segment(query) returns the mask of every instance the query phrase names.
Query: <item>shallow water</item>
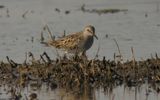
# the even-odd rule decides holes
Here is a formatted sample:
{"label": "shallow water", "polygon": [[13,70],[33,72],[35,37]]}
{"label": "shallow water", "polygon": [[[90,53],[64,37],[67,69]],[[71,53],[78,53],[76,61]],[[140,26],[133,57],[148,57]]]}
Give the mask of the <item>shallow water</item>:
{"label": "shallow water", "polygon": [[[139,87],[126,87],[125,85],[119,86],[115,88],[111,88],[105,89],[102,88],[98,89],[93,89],[89,90],[84,93],[80,95],[75,94],[77,93],[72,92],[72,93],[67,91],[63,89],[59,89],[52,90],[45,85],[43,84],[41,88],[37,90],[33,89],[29,87],[25,88],[26,89],[21,89],[21,94],[22,98],[20,99],[26,100],[26,95],[29,100],[29,95],[32,93],[36,93],[39,100],[159,100],[160,98],[160,94],[156,92],[156,91],[152,89],[150,85],[146,84],[143,85]],[[11,97],[11,94],[7,91],[6,91],[8,87],[6,86],[4,87],[0,87],[0,99],[7,100]]]}
{"label": "shallow water", "polygon": [[[108,59],[113,59],[113,54],[118,52],[116,45],[113,39],[116,39],[119,45],[122,54],[125,59],[131,59],[131,52],[130,48],[133,47],[134,49],[136,59],[146,59],[157,52],[160,56],[160,45],[159,47],[160,39],[160,10],[160,1],[158,0],[97,0],[75,0],[14,0],[1,0],[0,4],[5,6],[5,8],[0,9],[0,60],[6,61],[6,56],[8,56],[12,59],[17,62],[23,62],[25,58],[25,52],[32,52],[37,57],[45,51],[53,58],[57,57],[55,49],[51,49],[40,44],[40,34],[45,24],[48,24],[51,31],[57,37],[63,35],[64,30],[68,33],[72,32],[81,31],[84,26],[90,24],[94,25],[96,29],[96,33],[99,38],[98,42],[96,39],[93,47],[86,54],[91,58],[95,57],[99,44],[100,46],[99,56],[100,60],[104,55]],[[154,92],[146,98],[145,93],[145,88],[143,88],[135,99],[135,90],[133,89],[124,91],[124,86],[113,89],[113,94],[109,96],[108,95],[104,95],[103,90],[95,91],[96,99],[101,100],[108,98],[107,100],[111,99],[114,95],[115,100],[122,100],[130,98],[129,96],[133,96],[133,100],[141,100],[146,99],[158,100],[160,96]],[[79,9],[85,2],[86,8],[91,9],[103,9],[108,8],[129,9],[126,13],[122,12],[113,14],[104,14],[100,15],[93,13],[84,13]],[[44,98],[49,94],[56,94],[48,96],[54,96],[48,99],[54,99],[61,98],[58,94],[61,90],[56,90],[52,93],[54,91],[50,91],[46,94],[45,92],[41,91],[42,94]],[[49,38],[47,32],[44,32],[45,40]],[[65,10],[70,10],[70,14],[65,14]],[[59,13],[53,9],[58,8],[61,10]],[[9,12],[7,16],[7,8]],[[26,16],[23,19],[23,14]],[[106,34],[108,36],[106,39]]]}
{"label": "shallow water", "polygon": [[[157,2],[152,0],[112,0],[114,1],[107,0],[103,0],[97,1],[95,0],[91,2],[90,0],[86,1],[82,0],[77,1],[71,0],[66,1],[62,0],[57,1],[55,0],[22,0],[1,0],[1,5],[5,5],[5,9],[0,9],[0,31],[1,29],[0,38],[0,59],[4,60],[7,55],[13,59],[21,62],[25,57],[25,53],[30,51],[38,57],[43,51],[47,51],[54,59],[55,54],[55,50],[47,48],[40,44],[40,34],[45,24],[48,24],[50,29],[55,36],[61,36],[64,30],[68,33],[72,32],[81,31],[85,25],[91,24],[95,26],[97,34],[99,38],[98,42],[96,39],[92,48],[87,53],[90,58],[93,58],[97,52],[98,44],[100,45],[99,57],[105,56],[109,59],[113,59],[113,54],[118,52],[117,48],[113,40],[115,37],[120,47],[120,49],[124,58],[130,59],[131,55],[131,51],[130,48],[133,47],[135,51],[135,55],[136,59],[150,57],[151,54],[155,54],[156,51],[159,55],[160,48],[159,44],[160,40],[160,29],[159,25],[160,15],[159,11],[157,11]],[[84,13],[79,9],[85,2],[86,8],[90,9],[95,8],[101,9],[106,8],[111,8],[128,9],[128,12],[124,13],[123,12],[114,14],[104,14],[100,15],[93,13]],[[66,15],[64,12],[67,10],[71,10],[70,14]],[[44,34],[46,41],[48,38],[48,34],[46,31]],[[58,8],[62,11],[59,13],[53,9]],[[7,17],[6,11],[8,7],[9,15],[11,17]],[[25,13],[25,19],[21,16]],[[34,40],[33,43],[31,42],[32,36]],[[106,39],[106,33],[109,36]],[[148,17],[145,17],[146,13]]]}

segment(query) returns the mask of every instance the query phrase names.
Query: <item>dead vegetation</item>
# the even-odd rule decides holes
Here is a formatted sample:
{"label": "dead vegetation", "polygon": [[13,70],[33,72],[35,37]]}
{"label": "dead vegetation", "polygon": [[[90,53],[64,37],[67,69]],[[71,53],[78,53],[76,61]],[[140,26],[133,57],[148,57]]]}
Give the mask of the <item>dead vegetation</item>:
{"label": "dead vegetation", "polygon": [[37,88],[41,86],[44,82],[47,82],[50,87],[50,88],[54,89],[58,87],[61,88],[65,88],[72,91],[82,92],[83,89],[87,87],[96,87],[94,88],[102,87],[106,88],[111,86],[117,86],[122,84],[126,84],[128,86],[134,86],[145,83],[145,81],[148,81],[148,83],[159,83],[160,81],[160,59],[156,54],[156,57],[142,61],[138,61],[134,60],[124,62],[124,63],[108,60],[105,59],[105,57],[101,60],[97,59],[91,60],[87,60],[78,56],[70,57],[71,58],[63,57],[64,58],[54,60],[50,59],[50,58],[46,52],[44,52],[41,56],[40,54],[40,59],[35,59],[31,53],[30,52],[30,57],[31,55],[33,59],[31,61],[22,63],[23,64],[19,64],[15,62],[8,57],[7,56],[8,63],[1,62],[0,65],[0,81],[6,84],[11,84],[9,85],[25,88],[29,83],[31,87]]}

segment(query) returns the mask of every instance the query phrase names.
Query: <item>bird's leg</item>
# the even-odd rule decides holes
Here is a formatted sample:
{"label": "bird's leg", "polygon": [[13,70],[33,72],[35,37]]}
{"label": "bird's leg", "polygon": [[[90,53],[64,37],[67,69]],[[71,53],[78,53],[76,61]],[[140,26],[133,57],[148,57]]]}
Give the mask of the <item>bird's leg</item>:
{"label": "bird's leg", "polygon": [[66,50],[63,57],[63,60],[68,59],[67,57],[68,55],[67,56],[68,52]]}
{"label": "bird's leg", "polygon": [[86,51],[83,51],[80,56],[81,58],[87,60]]}
{"label": "bird's leg", "polygon": [[86,54],[85,50],[84,52],[83,50],[82,55],[83,56],[87,57]]}
{"label": "bird's leg", "polygon": [[79,59],[79,56],[77,52],[73,55],[73,60],[76,61],[80,60]]}

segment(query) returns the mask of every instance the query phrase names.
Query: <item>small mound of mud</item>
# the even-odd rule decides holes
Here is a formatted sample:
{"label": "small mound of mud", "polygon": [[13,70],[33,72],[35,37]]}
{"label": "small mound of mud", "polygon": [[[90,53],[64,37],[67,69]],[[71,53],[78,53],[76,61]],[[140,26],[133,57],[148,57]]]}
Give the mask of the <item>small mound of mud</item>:
{"label": "small mound of mud", "polygon": [[81,7],[81,11],[91,13],[96,13],[100,15],[102,14],[106,14],[111,13],[112,14],[122,12],[127,12],[129,10],[125,9],[87,9],[84,3]]}
{"label": "small mound of mud", "polygon": [[[65,56],[61,58],[57,58],[56,60],[52,60],[47,54],[48,53],[42,53],[44,54],[40,55],[41,58],[36,60],[32,54],[29,55],[32,57],[32,61],[25,61],[24,63],[20,64],[17,63],[7,57],[8,63],[1,62],[0,65],[0,85],[5,84],[12,86],[20,87],[24,88],[25,87],[29,84],[34,89],[40,88],[42,84],[47,82],[49,87],[52,89],[60,88],[64,88],[71,91],[78,92],[82,92],[84,89],[94,87],[96,88],[103,87],[103,88],[114,87],[124,84],[130,87],[140,85],[146,82],[153,84],[158,83],[160,82],[160,60],[157,56],[157,58],[153,58],[142,61],[127,61],[123,63],[115,61],[116,60],[106,60],[105,57],[101,60],[97,59],[93,59],[89,60],[85,57],[74,56],[69,58]],[[156,88],[157,90],[160,88]]]}

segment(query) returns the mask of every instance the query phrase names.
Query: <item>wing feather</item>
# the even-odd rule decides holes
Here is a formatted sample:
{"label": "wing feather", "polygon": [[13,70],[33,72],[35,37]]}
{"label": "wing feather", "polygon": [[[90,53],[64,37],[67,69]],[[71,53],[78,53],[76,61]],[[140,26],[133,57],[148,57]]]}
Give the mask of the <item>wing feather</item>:
{"label": "wing feather", "polygon": [[55,47],[59,49],[65,49],[66,50],[78,48],[78,44],[79,44],[82,38],[82,33],[80,32],[76,33],[75,33],[67,36],[54,41],[53,40],[48,42],[48,44]]}

